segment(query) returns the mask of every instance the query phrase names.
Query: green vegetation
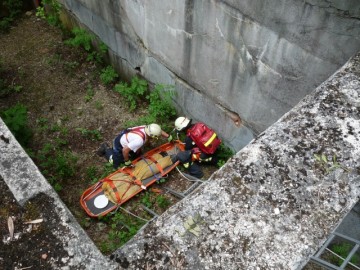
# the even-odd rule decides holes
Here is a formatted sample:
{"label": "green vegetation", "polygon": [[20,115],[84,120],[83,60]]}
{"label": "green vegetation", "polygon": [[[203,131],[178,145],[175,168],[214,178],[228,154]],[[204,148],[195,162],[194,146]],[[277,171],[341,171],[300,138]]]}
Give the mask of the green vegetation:
{"label": "green vegetation", "polygon": [[91,34],[88,33],[85,29],[79,28],[73,28],[71,32],[72,32],[73,37],[68,39],[69,40],[64,41],[64,43],[71,46],[83,48],[88,54],[87,57],[87,61],[94,61],[98,63],[102,63],[105,55],[108,49],[106,45],[102,42],[101,41],[97,47],[95,45],[97,41],[95,36]]}
{"label": "green vegetation", "polygon": [[32,136],[32,131],[29,129],[27,121],[27,108],[22,104],[18,104],[14,106],[13,106],[1,113],[1,117],[7,126],[14,135],[21,145],[25,147],[29,142]]}
{"label": "green vegetation", "polygon": [[86,102],[89,102],[93,98],[95,94],[94,90],[91,86],[90,84],[87,88],[85,99]]}
{"label": "green vegetation", "polygon": [[11,83],[6,79],[5,78],[1,78],[8,72],[5,68],[0,57],[0,98],[3,97],[5,97],[13,93],[19,93],[22,91],[23,87],[24,86],[18,85],[13,81],[15,81],[15,77]]}
{"label": "green vegetation", "polygon": [[89,130],[85,128],[77,128],[76,130],[80,132],[82,135],[83,136],[88,139],[94,141],[99,141],[103,138],[98,130]]}
{"label": "green vegetation", "polygon": [[42,0],[40,5],[37,9],[36,16],[40,18],[45,19],[50,25],[57,26],[61,27],[60,14],[61,10],[61,6],[58,1],[54,0]]}
{"label": "green vegetation", "polygon": [[15,20],[21,13],[23,5],[23,1],[19,0],[3,0],[0,4],[0,8],[5,11],[6,16],[0,19],[0,33],[8,32],[11,26],[14,22]]}
{"label": "green vegetation", "polygon": [[67,150],[62,150],[62,146],[64,145],[64,141],[52,144],[47,142],[39,152],[37,156],[42,172],[46,177],[51,185],[53,186],[56,191],[62,191],[62,184],[69,180],[75,175],[77,158],[71,151]]}
{"label": "green vegetation", "polygon": [[127,124],[128,126],[153,123],[155,122],[160,124],[163,129],[171,129],[173,125],[172,121],[176,115],[176,111],[172,103],[172,99],[171,99],[174,95],[173,86],[163,85],[161,84],[155,85],[154,89],[150,91],[148,87],[147,81],[140,79],[137,77],[133,77],[130,85],[123,82],[115,85],[115,91],[119,93],[127,100],[130,107],[130,111],[133,111],[138,108],[139,104],[143,105],[145,101],[147,101],[148,115],[140,117],[136,120],[129,121]]}
{"label": "green vegetation", "polygon": [[168,208],[171,204],[171,202],[163,195],[159,195],[149,192],[145,192],[141,199],[141,203],[147,207],[150,208],[157,206],[162,209],[164,210]]}
{"label": "green vegetation", "polygon": [[342,170],[348,171],[348,169],[344,166],[343,166],[339,163],[338,163],[336,155],[333,155],[332,159],[330,160],[328,160],[327,156],[324,154],[314,154],[315,159],[317,164],[323,172],[323,173],[327,174],[339,168],[344,169]]}
{"label": "green vegetation", "polygon": [[221,143],[218,148],[217,153],[218,160],[217,165],[219,168],[223,166],[227,161],[228,159],[234,155],[234,151],[232,150],[223,143]]}
{"label": "green vegetation", "polygon": [[127,214],[123,214],[119,212],[115,212],[112,216],[107,216],[99,219],[109,224],[111,228],[108,235],[108,239],[104,241],[100,244],[100,250],[105,253],[115,250],[120,247],[124,244],[135,235],[138,231],[145,223],[143,220],[137,219]]}
{"label": "green vegetation", "polygon": [[138,105],[146,96],[147,89],[148,85],[147,81],[138,78],[137,76],[133,77],[130,85],[129,86],[126,82],[122,82],[118,84],[116,84],[114,90],[119,93],[126,99],[129,104],[130,107],[130,111],[134,111],[137,107]]}
{"label": "green vegetation", "polygon": [[[330,260],[332,264],[339,266],[343,263],[344,260],[341,258],[344,258],[345,259],[349,254],[353,247],[350,243],[343,242],[343,243],[336,244],[331,247],[331,251],[332,251],[338,255],[340,256],[337,256],[333,254],[330,256]],[[353,264],[358,265],[360,261],[360,257],[356,254],[351,257],[350,262]]]}
{"label": "green vegetation", "polygon": [[112,66],[111,67],[110,65],[103,69],[102,70],[100,76],[101,81],[106,85],[110,85],[109,84],[114,82],[119,76]]}

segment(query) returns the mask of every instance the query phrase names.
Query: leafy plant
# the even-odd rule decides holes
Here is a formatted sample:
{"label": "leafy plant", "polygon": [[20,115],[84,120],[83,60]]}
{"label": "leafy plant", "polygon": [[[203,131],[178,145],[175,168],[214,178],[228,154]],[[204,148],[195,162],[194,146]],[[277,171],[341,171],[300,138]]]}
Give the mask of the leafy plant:
{"label": "leafy plant", "polygon": [[[135,235],[140,228],[144,225],[144,221],[142,221],[135,219],[128,215],[117,212],[113,216],[109,222],[111,229],[110,229],[107,240],[101,243],[100,248],[102,252],[110,252],[116,250],[124,244]],[[101,219],[104,220],[106,219]]]}
{"label": "leafy plant", "polygon": [[90,101],[93,97],[95,93],[93,88],[92,88],[90,84],[87,89],[86,96],[85,95],[85,100],[86,102]]}
{"label": "leafy plant", "polygon": [[83,136],[93,141],[98,141],[102,139],[102,137],[99,131],[97,130],[89,130],[85,128],[76,128],[76,130],[80,132]]}
{"label": "leafy plant", "polygon": [[333,155],[332,160],[328,160],[327,156],[324,154],[314,154],[314,158],[316,159],[316,163],[319,165],[321,170],[326,174],[327,174],[339,168],[341,168],[346,171],[348,171],[348,169],[344,166],[337,162],[337,158],[336,155]]}
{"label": "leafy plant", "polygon": [[151,194],[148,192],[147,191],[141,199],[141,203],[145,205],[146,207],[150,208],[153,204],[151,198]]}
{"label": "leafy plant", "polygon": [[159,207],[163,209],[166,209],[170,204],[171,206],[171,203],[165,196],[161,195],[160,195],[156,197],[156,202]]}
{"label": "leafy plant", "polygon": [[[334,264],[340,267],[343,262],[343,259],[341,258],[346,258],[349,254],[352,249],[352,245],[349,243],[344,242],[342,243],[336,244],[331,247],[330,249],[335,253],[339,255],[340,256],[332,255],[330,257],[330,261]],[[351,257],[350,262],[356,265],[360,262],[360,257],[356,254]]]}
{"label": "leafy plant", "polygon": [[103,69],[102,70],[100,76],[101,81],[106,85],[107,85],[115,81],[119,76],[112,66],[111,67],[110,65]]}
{"label": "leafy plant", "polygon": [[76,68],[80,65],[78,61],[65,61],[64,64],[65,71],[70,74],[72,74]]}
{"label": "leafy plant", "polygon": [[226,146],[225,144],[221,143],[218,148],[217,152],[217,156],[218,160],[217,165],[218,167],[222,167],[227,161],[228,159],[234,155],[234,154],[233,150]]}
{"label": "leafy plant", "polygon": [[129,104],[130,108],[130,111],[134,111],[137,107],[137,106],[140,101],[140,100],[144,98],[148,87],[147,81],[140,79],[137,77],[133,77],[130,85],[124,82],[115,85],[115,86],[114,90],[119,93],[126,99]]}
{"label": "leafy plant", "polygon": [[161,123],[162,125],[170,120],[176,116],[176,111],[172,103],[172,99],[171,99],[174,95],[173,86],[164,85],[160,84],[157,84],[150,94],[146,97],[149,102],[149,114],[155,119],[157,123]]}
{"label": "leafy plant", "polygon": [[13,106],[1,113],[1,116],[3,120],[10,130],[14,135],[21,145],[26,146],[31,138],[32,136],[32,132],[30,128],[28,127],[27,122],[27,109],[24,105],[20,104],[16,104],[18,105]]}
{"label": "leafy plant", "polygon": [[104,106],[100,101],[96,101],[95,104],[96,109],[101,110],[105,107]]}
{"label": "leafy plant", "polygon": [[106,45],[104,43],[100,42],[97,51],[94,45],[96,42],[96,37],[93,35],[88,33],[85,29],[79,28],[73,28],[72,31],[73,37],[68,39],[69,40],[64,41],[65,44],[76,47],[80,47],[84,49],[88,54],[87,59],[89,61],[95,61],[99,63],[103,62],[102,61],[103,56],[104,56],[108,49]]}
{"label": "leafy plant", "polygon": [[42,0],[41,4],[38,8],[37,6],[36,16],[40,18],[45,19],[50,25],[57,26],[61,26],[60,15],[61,10],[61,6],[58,1],[54,0]]}
{"label": "leafy plant", "polygon": [[97,168],[95,166],[91,166],[86,169],[86,178],[90,180],[91,183],[94,183],[98,181],[97,173]]}

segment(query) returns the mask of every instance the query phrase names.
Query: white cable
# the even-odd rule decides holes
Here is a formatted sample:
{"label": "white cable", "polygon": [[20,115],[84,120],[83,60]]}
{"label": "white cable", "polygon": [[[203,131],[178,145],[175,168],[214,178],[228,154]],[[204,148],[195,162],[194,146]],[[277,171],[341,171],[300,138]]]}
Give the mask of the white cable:
{"label": "white cable", "polygon": [[[340,258],[344,261],[345,259],[339,255],[328,248],[325,249],[334,255]],[[347,263],[355,268],[360,270],[360,268],[350,262]]]}
{"label": "white cable", "polygon": [[119,206],[118,205],[118,210],[120,208],[121,209],[127,213],[133,216],[146,222],[149,222],[151,220],[147,220],[140,217],[130,212],[124,208],[123,208]]}
{"label": "white cable", "polygon": [[194,180],[190,179],[183,174],[179,169],[177,166],[176,168],[181,175],[183,177],[189,181],[194,182],[199,182],[203,183],[205,181],[199,180]]}

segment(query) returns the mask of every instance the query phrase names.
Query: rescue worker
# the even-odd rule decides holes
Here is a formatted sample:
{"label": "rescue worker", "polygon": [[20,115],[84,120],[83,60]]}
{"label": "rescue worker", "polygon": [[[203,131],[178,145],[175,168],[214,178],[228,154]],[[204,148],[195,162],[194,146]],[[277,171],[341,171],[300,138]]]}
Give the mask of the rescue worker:
{"label": "rescue worker", "polygon": [[[175,129],[178,133],[181,132],[186,132],[185,143],[185,151],[178,154],[177,156],[180,161],[183,165],[189,172],[189,174],[199,178],[203,177],[203,173],[198,163],[217,164],[217,159],[215,153],[211,154],[204,153],[191,137],[190,138],[189,132],[195,124],[192,124],[192,119],[182,116],[175,119]],[[208,128],[205,124],[201,123],[204,125]]]}
{"label": "rescue worker", "polygon": [[102,143],[97,152],[97,154],[102,157],[103,156],[112,164],[116,170],[122,162],[126,167],[131,166],[131,159],[135,159],[136,157],[140,156],[142,148],[145,144],[150,138],[157,138],[161,136],[165,138],[170,142],[172,140],[172,136],[165,132],[161,128],[158,124],[152,123],[154,124],[140,126],[126,129],[120,132],[120,133],[113,141],[113,146],[111,149],[107,143]]}

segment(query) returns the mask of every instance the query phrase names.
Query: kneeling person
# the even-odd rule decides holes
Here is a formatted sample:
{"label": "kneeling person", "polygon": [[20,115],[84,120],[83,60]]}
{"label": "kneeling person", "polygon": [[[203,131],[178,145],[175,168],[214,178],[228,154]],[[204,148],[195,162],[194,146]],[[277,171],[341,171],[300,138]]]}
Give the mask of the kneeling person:
{"label": "kneeling person", "polygon": [[168,139],[168,141],[172,140],[172,136],[167,133],[161,129],[160,125],[152,123],[154,124],[135,127],[124,130],[114,139],[113,143],[113,147],[111,149],[105,142],[101,145],[97,152],[98,156],[104,156],[113,166],[116,170],[122,162],[127,166],[131,166],[131,159],[134,159],[140,156],[142,148],[148,140],[152,138],[156,138],[160,136],[164,137]]}

